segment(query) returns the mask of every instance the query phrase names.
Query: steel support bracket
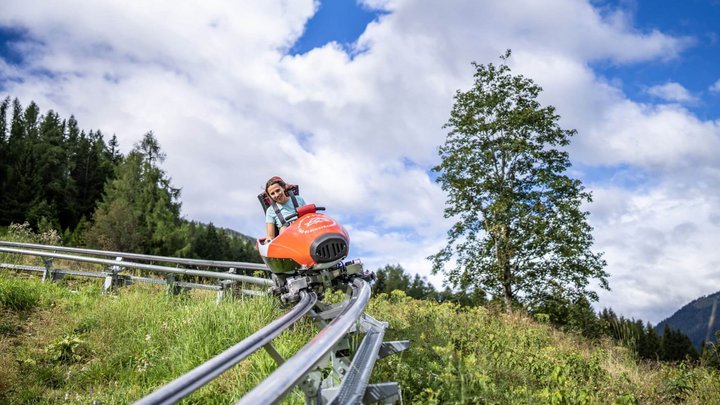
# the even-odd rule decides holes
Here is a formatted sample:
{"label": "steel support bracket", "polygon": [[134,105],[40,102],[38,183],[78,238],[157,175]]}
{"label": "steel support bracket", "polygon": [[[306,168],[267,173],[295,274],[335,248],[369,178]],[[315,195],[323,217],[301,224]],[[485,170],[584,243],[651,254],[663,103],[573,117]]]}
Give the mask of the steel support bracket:
{"label": "steel support bracket", "polygon": [[282,365],[285,361],[285,360],[282,356],[276,349],[272,343],[268,343],[263,346],[263,347],[270,356],[275,362],[278,366]]}
{"label": "steel support bracket", "polygon": [[62,279],[65,275],[62,273],[54,271],[53,262],[53,258],[42,257],[45,269],[43,273],[42,281],[54,281]]}
{"label": "steel support bracket", "polygon": [[233,297],[235,297],[238,289],[235,287],[236,281],[232,280],[220,280],[219,282],[220,288],[217,292],[217,297],[215,302],[219,304],[226,295]]}
{"label": "steel support bracket", "polygon": [[[117,288],[133,284],[132,277],[127,275],[120,275],[119,273],[122,269],[119,265],[115,264],[115,265],[108,266],[107,270],[104,274],[105,276],[102,291],[103,294],[111,293]],[[119,263],[124,259],[121,257],[116,257],[115,261]]]}
{"label": "steel support bracket", "polygon": [[166,274],[165,281],[167,287],[166,290],[168,295],[178,295],[183,292],[190,290],[191,288],[180,285],[178,281],[176,281],[174,273]]}
{"label": "steel support bracket", "polygon": [[391,341],[382,343],[378,355],[378,360],[386,357],[403,351],[408,349],[410,345],[409,340],[404,340],[402,341]]}
{"label": "steel support bracket", "polygon": [[105,294],[111,293],[118,288],[126,286],[133,284],[132,277],[128,275],[121,275],[113,271],[110,271],[105,273],[104,283],[103,284],[102,293]]}
{"label": "steel support bracket", "polygon": [[[385,383],[371,384],[367,385],[362,401],[363,404],[374,404],[380,402],[384,404],[402,404],[402,397],[398,382],[387,382]],[[339,387],[334,387],[322,390],[320,402],[324,404],[329,402],[338,395]]]}

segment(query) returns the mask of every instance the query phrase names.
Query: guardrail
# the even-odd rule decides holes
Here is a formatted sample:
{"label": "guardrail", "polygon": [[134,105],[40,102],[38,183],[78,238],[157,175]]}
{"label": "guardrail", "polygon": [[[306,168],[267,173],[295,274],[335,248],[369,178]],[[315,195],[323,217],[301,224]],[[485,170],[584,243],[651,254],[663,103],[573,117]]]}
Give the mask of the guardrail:
{"label": "guardrail", "polygon": [[0,240],[0,246],[20,248],[26,248],[38,250],[46,250],[56,252],[61,252],[76,253],[109,257],[119,257],[126,259],[172,263],[194,266],[203,266],[217,268],[236,268],[252,270],[269,270],[264,264],[256,263],[225,261],[218,261],[198,259],[181,258],[121,252],[59,246],[5,241]]}
{"label": "guardrail", "polygon": [[[27,244],[14,242],[0,241],[0,253],[6,253],[40,257],[45,267],[0,263],[0,268],[41,272],[43,281],[62,279],[66,275],[99,278],[104,278],[103,292],[108,292],[117,288],[131,284],[136,281],[167,285],[169,293],[176,294],[184,289],[193,288],[217,291],[217,301],[221,300],[228,291],[239,292],[246,295],[264,295],[264,292],[243,288],[241,284],[250,284],[266,287],[273,286],[273,280],[232,273],[233,269],[267,270],[266,266],[256,263],[234,262],[219,262],[202,260],[174,258],[118,252],[107,252],[89,249],[71,248],[47,245]],[[215,266],[229,268],[230,271],[221,272],[172,267],[143,263],[124,261],[124,257],[133,257],[139,260],[148,260],[193,265]],[[77,262],[98,264],[107,266],[103,272],[92,272],[55,268],[53,261],[55,259]],[[126,268],[146,270],[165,274],[164,279],[122,274]],[[219,284],[203,284],[176,280],[176,275],[185,275],[219,280]],[[114,260],[58,253],[55,250],[106,256],[120,255]],[[31,247],[34,249],[23,249],[3,246],[14,246]],[[240,289],[235,285],[241,282]]]}
{"label": "guardrail", "polygon": [[0,247],[0,252],[35,256],[45,258],[61,259],[98,264],[103,264],[115,267],[124,268],[134,268],[159,272],[220,279],[223,280],[232,280],[267,286],[272,285],[272,281],[267,279],[223,272],[215,272],[175,267],[171,267],[132,262],[117,260],[112,260],[70,255],[50,252],[43,252],[32,250],[8,248]]}

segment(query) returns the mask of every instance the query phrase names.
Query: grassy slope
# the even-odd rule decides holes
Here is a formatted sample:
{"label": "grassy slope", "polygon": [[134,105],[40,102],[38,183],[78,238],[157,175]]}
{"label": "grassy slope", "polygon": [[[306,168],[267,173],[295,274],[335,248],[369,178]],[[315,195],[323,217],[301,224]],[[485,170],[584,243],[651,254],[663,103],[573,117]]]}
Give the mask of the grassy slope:
{"label": "grassy slope", "polygon": [[[98,282],[64,281],[60,285],[45,284],[0,270],[0,403],[89,403],[96,399],[105,404],[130,403],[257,330],[282,313],[271,299],[228,300],[216,306],[213,294],[194,292],[186,298],[168,298],[158,286],[138,285],[127,287],[118,296],[102,296]],[[399,381],[406,403],[672,403],[718,403],[720,396],[720,376],[703,368],[638,363],[625,350],[606,343],[593,344],[522,317],[494,313],[484,308],[462,310],[452,305],[415,301],[398,292],[373,299],[367,312],[391,325],[385,339],[411,339],[411,350],[377,362],[372,381]],[[260,351],[187,399],[185,403],[232,403],[271,372],[275,365],[265,353]],[[316,328],[306,320],[273,342],[284,356],[292,354],[312,337]],[[304,403],[297,391],[285,400],[291,403]]]}

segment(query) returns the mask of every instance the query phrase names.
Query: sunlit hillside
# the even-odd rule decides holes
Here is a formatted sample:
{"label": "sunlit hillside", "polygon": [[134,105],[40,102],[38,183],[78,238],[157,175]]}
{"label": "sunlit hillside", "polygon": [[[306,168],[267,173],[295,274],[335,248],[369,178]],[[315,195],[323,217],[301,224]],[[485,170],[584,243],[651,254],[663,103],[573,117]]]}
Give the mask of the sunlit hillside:
{"label": "sunlit hillside", "polygon": [[[36,276],[1,271],[0,280],[0,402],[12,404],[29,403],[130,403],[258,330],[282,312],[275,301],[268,298],[228,299],[217,305],[212,294],[200,292],[169,298],[159,286],[137,285],[126,287],[116,295],[102,295],[99,282],[82,280],[64,280],[54,284],[40,282]],[[506,315],[482,307],[468,308],[411,299],[399,291],[372,299],[368,313],[391,324],[385,340],[410,339],[412,347],[406,352],[377,361],[371,381],[399,381],[405,403],[717,403],[720,396],[720,377],[717,372],[697,366],[638,363],[628,351],[604,341],[592,342],[557,331],[520,314]],[[275,369],[274,363],[266,353],[260,351],[222,375],[219,379],[189,397],[187,403],[231,404]],[[304,321],[274,341],[279,351],[287,357],[303,346],[317,330],[311,322]],[[302,393],[295,392],[284,400],[288,403],[304,403]]]}

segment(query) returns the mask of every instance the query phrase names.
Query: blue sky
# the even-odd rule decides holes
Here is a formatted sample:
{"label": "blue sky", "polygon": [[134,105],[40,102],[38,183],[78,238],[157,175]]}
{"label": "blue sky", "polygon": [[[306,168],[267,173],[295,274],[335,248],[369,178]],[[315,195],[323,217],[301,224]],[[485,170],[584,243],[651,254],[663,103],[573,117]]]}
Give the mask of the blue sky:
{"label": "blue sky", "polygon": [[333,41],[341,45],[348,51],[352,53],[352,45],[365,30],[366,26],[372,21],[385,14],[377,10],[373,10],[358,4],[353,0],[336,0],[334,1],[324,1],[319,3],[318,11],[308,22],[302,35],[290,50],[290,55],[302,54]]}
{"label": "blue sky", "polygon": [[720,290],[720,142],[720,24],[720,1],[508,0],[504,2],[392,0],[337,1],[271,0],[220,3],[155,1],[134,4],[100,0],[85,5],[81,14],[70,1],[45,2],[4,0],[0,14],[0,97],[16,97],[25,105],[34,100],[44,112],[52,108],[65,118],[74,114],[82,128],[116,135],[125,151],[152,129],[168,156],[164,166],[181,189],[184,216],[258,236],[264,228],[255,197],[268,177],[280,175],[302,187],[304,199],[325,207],[350,230],[353,257],[361,257],[370,269],[396,263],[441,285],[443,275],[431,275],[427,256],[440,250],[452,221],[442,217],[445,197],[432,172],[455,90],[470,88],[472,77],[471,61],[496,63],[506,48],[514,50],[509,67],[542,85],[541,103],[555,105],[563,126],[579,130],[568,150],[574,165],[570,174],[582,180],[595,198],[587,205],[598,251],[605,252],[612,291],[601,291],[598,307],[610,306],[623,315],[657,322],[696,297]]}
{"label": "blue sky", "polygon": [[664,0],[631,2],[614,0],[597,2],[600,6],[625,7],[629,11],[635,28],[642,31],[658,30],[679,37],[687,37],[691,44],[683,53],[681,58],[654,63],[631,66],[613,66],[606,63],[598,63],[596,67],[598,72],[612,79],[622,80],[624,91],[633,99],[644,102],[654,102],[658,99],[647,93],[648,88],[670,82],[679,83],[698,98],[697,102],[690,103],[687,107],[704,119],[716,119],[720,114],[720,93],[708,94],[708,88],[718,80],[718,66],[720,66],[720,37],[717,26],[720,22],[720,2],[715,0],[692,0],[680,1]]}

